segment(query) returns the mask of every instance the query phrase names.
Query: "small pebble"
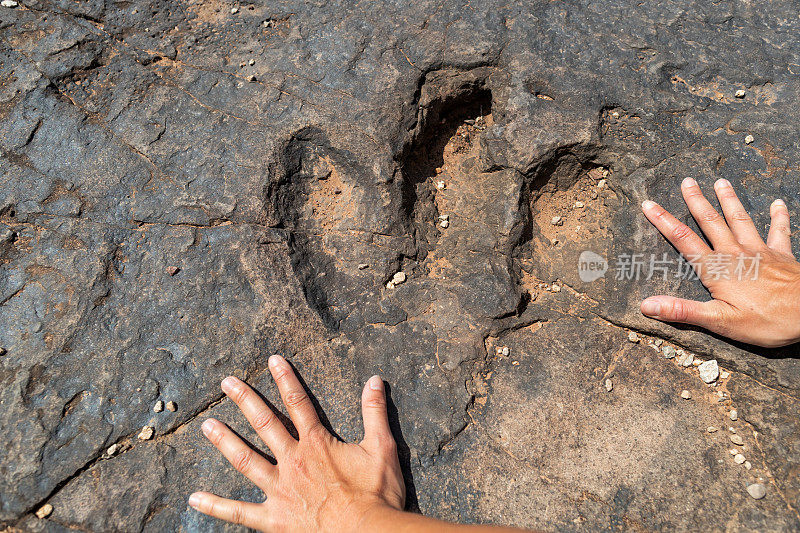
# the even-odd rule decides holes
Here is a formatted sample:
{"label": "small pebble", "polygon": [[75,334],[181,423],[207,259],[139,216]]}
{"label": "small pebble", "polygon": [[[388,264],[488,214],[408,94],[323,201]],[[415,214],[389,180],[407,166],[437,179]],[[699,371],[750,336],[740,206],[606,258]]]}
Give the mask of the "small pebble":
{"label": "small pebble", "polygon": [[636,332],[629,332],[627,338],[629,342],[633,343],[637,343],[641,340]]}
{"label": "small pebble", "polygon": [[722,371],[720,374],[720,378],[723,379],[727,379],[730,377],[730,373],[726,371]]}
{"label": "small pebble", "polygon": [[735,97],[740,99],[745,98],[746,94],[745,90],[741,89],[737,89],[735,93]]}
{"label": "small pebble", "polygon": [[756,483],[748,486],[747,489],[748,494],[753,498],[758,500],[764,498],[766,494],[766,486],[760,483]]}
{"label": "small pebble", "polygon": [[256,76],[254,75],[252,75],[248,77],[248,81],[251,82],[256,82],[257,80]]}
{"label": "small pebble", "polygon": [[729,432],[732,433],[736,433],[736,429],[732,426],[728,428]]}
{"label": "small pebble", "polygon": [[390,281],[385,284],[386,289],[391,289],[395,288],[395,284],[391,281]]}
{"label": "small pebble", "polygon": [[501,350],[501,355],[506,356],[506,357],[510,355],[510,350],[507,346],[503,346]]}
{"label": "small pebble", "polygon": [[729,414],[730,420],[735,421],[738,419],[738,412],[736,409],[732,409]]}
{"label": "small pebble", "polygon": [[606,184],[606,180],[604,179],[600,179],[597,184],[597,188],[599,189],[603,188]]}
{"label": "small pebble", "polygon": [[15,0],[2,0],[2,2],[0,2],[0,6],[8,8],[13,8],[18,6],[18,2]]}
{"label": "small pebble", "polygon": [[744,465],[747,470],[750,470],[752,468],[752,464],[748,461],[745,461]]}
{"label": "small pebble", "polygon": [[580,201],[576,201],[574,205],[575,208],[582,208],[584,207],[584,203]]}
{"label": "small pebble", "polygon": [[733,459],[736,464],[743,464],[746,460],[743,454],[737,453],[734,457],[734,459]]}
{"label": "small pebble", "polygon": [[700,359],[694,358],[692,363],[694,367],[699,367],[704,361]]}
{"label": "small pebble", "polygon": [[144,426],[138,435],[138,439],[141,440],[149,440],[153,437],[154,433],[154,428],[150,426]]}
{"label": "small pebble", "polygon": [[661,339],[655,339],[654,341],[654,345],[658,347],[661,347],[664,341]]}
{"label": "small pebble", "polygon": [[754,137],[751,135],[747,135],[744,139],[744,143],[750,145],[748,144],[752,144],[754,141]]}
{"label": "small pebble", "polygon": [[255,64],[255,60],[254,59],[250,59],[248,63],[251,67],[252,66]]}
{"label": "small pebble", "polygon": [[733,434],[729,436],[730,440],[735,444],[740,446],[744,444],[744,442],[741,436],[736,434]]}
{"label": "small pebble", "polygon": [[407,278],[406,274],[402,271],[399,271],[393,275],[391,282],[396,286],[401,284],[405,282]]}
{"label": "small pebble", "polygon": [[176,266],[169,266],[167,267],[166,268],[166,272],[171,276],[173,276],[177,274],[180,270],[180,268]]}
{"label": "small pebble", "polygon": [[117,452],[119,450],[119,446],[116,442],[107,449],[106,453],[110,456],[114,456]]}
{"label": "small pebble", "polygon": [[[38,509],[35,513],[38,519],[43,519],[50,515],[53,511],[53,506],[48,503]],[[3,3],[6,8],[5,3],[8,0],[4,0]]]}
{"label": "small pebble", "polygon": [[168,411],[172,412],[176,412],[177,410],[177,406],[176,402],[172,401],[169,401],[166,403],[166,407]]}
{"label": "small pebble", "polygon": [[606,379],[605,382],[605,388],[607,392],[611,392],[613,389],[613,383],[611,379]]}
{"label": "small pebble", "polygon": [[6,355],[7,351],[4,347],[0,347],[0,356],[2,356]]}
{"label": "small pebble", "polygon": [[446,188],[446,184],[444,181],[440,180],[436,182],[436,188],[439,190],[443,190]]}
{"label": "small pebble", "polygon": [[561,291],[561,287],[558,285],[554,283],[550,288],[551,292],[557,293]]}
{"label": "small pebble", "polygon": [[688,400],[692,398],[691,393],[687,390],[683,390],[680,395],[681,397],[682,398]]}
{"label": "small pebble", "polygon": [[370,265],[366,263],[362,263],[358,265],[358,269],[361,270],[367,269],[369,266]]}
{"label": "small pebble", "polygon": [[233,14],[235,14],[239,12],[239,8],[237,7],[233,7],[230,9],[230,13]]}
{"label": "small pebble", "polygon": [[675,357],[675,353],[676,353],[674,348],[670,346],[664,346],[662,350],[663,356],[668,359],[671,359]]}
{"label": "small pebble", "polygon": [[552,216],[551,223],[552,225],[559,226],[563,225],[563,220],[561,216],[554,216],[553,218]]}
{"label": "small pebble", "polygon": [[692,365],[693,361],[694,358],[692,354],[688,353],[685,353],[679,358],[678,363],[684,367],[688,367]]}
{"label": "small pebble", "polygon": [[449,221],[447,220],[441,220],[439,223],[440,227],[444,228],[448,228],[449,226]]}
{"label": "small pebble", "polygon": [[707,432],[710,433],[714,433],[718,431],[718,428],[714,426],[710,426],[707,428]]}
{"label": "small pebble", "polygon": [[164,408],[164,403],[162,400],[158,400],[153,407],[153,411],[157,413],[162,412]]}
{"label": "small pebble", "polygon": [[739,453],[737,449],[730,449],[729,452],[731,456],[734,456],[738,454]]}
{"label": "small pebble", "polygon": [[719,370],[717,361],[714,359],[701,363],[698,367],[700,378],[706,383],[709,384],[715,382],[719,376]]}

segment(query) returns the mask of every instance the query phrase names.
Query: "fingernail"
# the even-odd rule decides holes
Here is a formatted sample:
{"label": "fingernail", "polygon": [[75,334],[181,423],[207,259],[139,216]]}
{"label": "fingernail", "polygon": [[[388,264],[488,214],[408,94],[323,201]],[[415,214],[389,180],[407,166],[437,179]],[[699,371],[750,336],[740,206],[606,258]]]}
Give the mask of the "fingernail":
{"label": "fingernail", "polygon": [[192,493],[194,494],[191,494],[188,500],[188,504],[193,508],[197,509],[200,504],[202,497],[201,495],[197,493]]}
{"label": "fingernail", "polygon": [[208,436],[213,432],[215,424],[215,421],[212,419],[208,419],[203,422],[201,428],[204,435]]}
{"label": "fingernail", "polygon": [[221,383],[221,388],[225,393],[229,394],[236,390],[239,385],[240,381],[236,378],[232,376],[227,376]]}
{"label": "fingernail", "polygon": [[688,187],[697,186],[697,181],[690,177],[688,177],[683,180],[682,185],[684,187]]}
{"label": "fingernail", "polygon": [[731,183],[726,179],[723,178],[716,180],[715,185],[717,187],[731,187]]}
{"label": "fingernail", "polygon": [[368,384],[370,389],[375,391],[379,391],[383,389],[383,381],[379,375],[374,375],[368,380]]}
{"label": "fingernail", "polygon": [[274,368],[278,366],[283,362],[286,361],[281,356],[276,354],[269,357],[268,364],[270,367]]}
{"label": "fingernail", "polygon": [[658,316],[660,312],[660,302],[656,300],[647,299],[642,302],[641,307],[642,312],[646,315],[651,316]]}
{"label": "fingernail", "polygon": [[776,199],[773,203],[774,205],[786,207],[786,206],[785,202],[781,199]]}
{"label": "fingernail", "polygon": [[646,200],[641,204],[643,210],[644,209],[649,209],[655,206],[656,205],[655,202],[654,202],[650,200]]}

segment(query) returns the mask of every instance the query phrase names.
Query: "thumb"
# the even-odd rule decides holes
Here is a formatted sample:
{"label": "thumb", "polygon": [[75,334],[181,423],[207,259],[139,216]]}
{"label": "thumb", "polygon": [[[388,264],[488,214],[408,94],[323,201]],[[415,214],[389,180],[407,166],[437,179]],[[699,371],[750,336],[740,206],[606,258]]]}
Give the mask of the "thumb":
{"label": "thumb", "polygon": [[718,300],[703,302],[683,299],[662,295],[646,298],[641,304],[641,310],[644,315],[661,321],[682,323],[696,325],[718,333],[726,327],[724,303]]}
{"label": "thumb", "polygon": [[388,423],[387,404],[384,383],[380,376],[375,375],[368,380],[362,392],[362,414],[364,426],[364,438],[361,443],[364,448],[371,452],[387,452],[395,450],[395,443]]}

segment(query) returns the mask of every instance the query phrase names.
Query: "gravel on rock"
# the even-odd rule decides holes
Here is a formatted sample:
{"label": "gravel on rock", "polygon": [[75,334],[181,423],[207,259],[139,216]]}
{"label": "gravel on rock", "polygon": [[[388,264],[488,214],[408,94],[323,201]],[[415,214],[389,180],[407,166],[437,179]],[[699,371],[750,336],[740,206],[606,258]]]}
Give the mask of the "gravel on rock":
{"label": "gravel on rock", "polygon": [[735,444],[740,446],[745,444],[741,436],[736,434],[733,434],[729,436],[730,440]]}
{"label": "gravel on rock", "polygon": [[750,496],[755,499],[761,499],[765,497],[766,493],[766,486],[760,483],[755,483],[747,486],[747,491]]}
{"label": "gravel on rock", "polygon": [[719,375],[719,369],[717,361],[715,359],[711,359],[702,363],[698,367],[700,377],[705,383],[709,384],[714,382],[718,379]]}

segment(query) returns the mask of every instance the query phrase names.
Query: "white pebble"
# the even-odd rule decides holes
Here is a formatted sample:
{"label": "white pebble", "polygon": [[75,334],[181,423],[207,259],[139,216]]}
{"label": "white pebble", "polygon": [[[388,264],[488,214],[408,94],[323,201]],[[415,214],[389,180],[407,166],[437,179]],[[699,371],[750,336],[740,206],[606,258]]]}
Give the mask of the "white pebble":
{"label": "white pebble", "polygon": [[508,357],[510,353],[510,349],[507,346],[503,346],[501,350],[501,355]]}
{"label": "white pebble", "polygon": [[597,184],[597,188],[599,189],[603,188],[606,184],[606,180],[604,179],[600,179]]}
{"label": "white pebble", "polygon": [[574,205],[575,208],[582,208],[585,206],[583,202],[579,201],[576,201]]}
{"label": "white pebble", "polygon": [[391,289],[395,288],[395,284],[391,281],[390,281],[385,284],[386,289]]}
{"label": "white pebble", "polygon": [[559,226],[563,225],[563,220],[561,216],[554,216],[553,218],[552,216],[551,223],[552,225]]}
{"label": "white pebble", "polygon": [[731,456],[734,456],[738,454],[739,453],[737,449],[730,449],[729,452]]}
{"label": "white pebble", "polygon": [[449,226],[449,221],[447,220],[441,220],[439,223],[440,227],[444,228],[448,228]]}
{"label": "white pebble", "polygon": [[446,188],[446,184],[444,181],[440,180],[436,182],[436,188],[439,190],[443,190]]}
{"label": "white pebble", "polygon": [[670,346],[664,346],[662,349],[663,356],[668,359],[671,359],[675,357],[675,353],[676,353],[674,348]]}
{"label": "white pebble", "polygon": [[557,293],[561,291],[561,287],[558,285],[554,283],[550,288],[551,292]]}
{"label": "white pebble", "polygon": [[239,12],[239,8],[237,7],[233,7],[230,9],[230,13],[233,14],[235,14]]}
{"label": "white pebble", "polygon": [[[53,507],[50,503],[46,503],[36,511],[36,515],[38,519],[43,519],[50,515],[53,511]],[[7,7],[9,6],[4,6]]]}
{"label": "white pebble", "polygon": [[692,363],[694,367],[699,367],[704,361],[700,359],[696,358],[694,358]]}
{"label": "white pebble", "polygon": [[698,366],[699,374],[701,378],[705,383],[709,384],[715,382],[719,376],[719,370],[717,361],[715,359],[711,359],[702,363]]}
{"label": "white pebble", "polygon": [[741,446],[745,443],[744,442],[741,436],[736,434],[733,434],[729,436],[729,437],[732,443]]}
{"label": "white pebble", "polygon": [[748,461],[745,461],[744,465],[747,470],[750,470],[752,468],[752,464]]}
{"label": "white pebble", "polygon": [[743,454],[737,453],[734,457],[734,459],[733,459],[736,464],[743,464],[746,460]]}
{"label": "white pebble", "polygon": [[718,428],[714,426],[710,426],[707,428],[707,432],[710,433],[714,433],[718,431]]}
{"label": "white pebble", "polygon": [[754,139],[753,135],[747,135],[744,139],[744,143],[749,145],[750,143],[751,145],[754,141]]}
{"label": "white pebble", "polygon": [[692,398],[691,393],[687,390],[683,390],[680,395],[681,397],[682,398],[688,400]]}
{"label": "white pebble", "polygon": [[255,60],[254,59],[250,59],[248,63],[251,67],[252,66],[255,64]]}
{"label": "white pebble", "polygon": [[605,382],[605,388],[607,392],[611,392],[613,389],[613,383],[611,379],[606,379]]}
{"label": "white pebble", "polygon": [[730,373],[726,371],[722,371],[720,375],[720,378],[723,379],[727,379],[730,377]]}
{"label": "white pebble", "polygon": [[405,282],[407,278],[407,277],[405,273],[406,272],[400,271],[393,275],[392,282],[395,286],[401,284]]}
{"label": "white pebble", "polygon": [[679,357],[678,363],[684,367],[688,367],[692,365],[693,361],[694,358],[692,354],[688,353],[683,353],[680,358]]}
{"label": "white pebble", "polygon": [[738,412],[736,409],[732,409],[729,414],[730,420],[735,421],[738,419]]}
{"label": "white pebble", "polygon": [[107,449],[106,453],[110,456],[114,456],[117,452],[119,450],[119,446],[116,442]]}
{"label": "white pebble", "polygon": [[368,268],[369,266],[370,265],[366,263],[362,263],[358,265],[358,269],[360,270],[364,270]]}
{"label": "white pebble", "polygon": [[0,6],[8,8],[13,8],[18,6],[18,2],[14,0],[2,0],[2,2],[0,2]]}
{"label": "white pebble", "polygon": [[175,412],[177,411],[177,404],[173,401],[169,401],[166,403],[166,407],[168,411]]}
{"label": "white pebble", "polygon": [[750,496],[755,499],[761,499],[765,497],[766,493],[766,488],[763,484],[759,483],[755,483],[748,486],[747,491]]}
{"label": "white pebble", "polygon": [[745,90],[741,89],[737,89],[735,93],[735,97],[740,99],[745,97],[746,95],[746,94]]}
{"label": "white pebble", "polygon": [[141,440],[151,440],[154,434],[154,428],[150,426],[144,426],[138,435],[138,439]]}
{"label": "white pebble", "polygon": [[164,402],[160,400],[158,400],[153,407],[153,411],[157,413],[163,411],[164,407]]}
{"label": "white pebble", "polygon": [[629,332],[627,338],[629,342],[633,343],[637,343],[641,340],[636,332]]}

